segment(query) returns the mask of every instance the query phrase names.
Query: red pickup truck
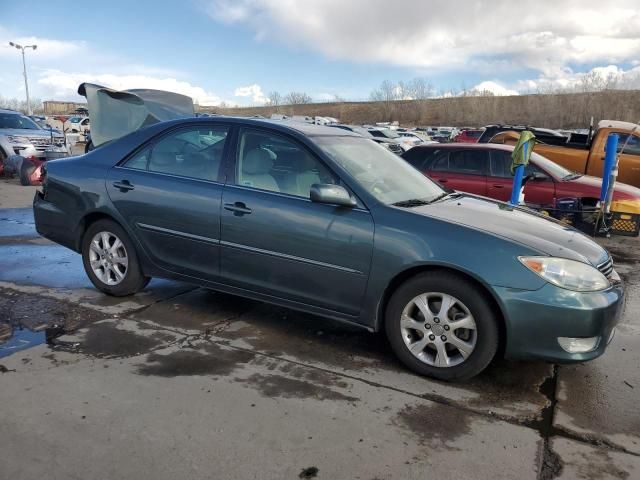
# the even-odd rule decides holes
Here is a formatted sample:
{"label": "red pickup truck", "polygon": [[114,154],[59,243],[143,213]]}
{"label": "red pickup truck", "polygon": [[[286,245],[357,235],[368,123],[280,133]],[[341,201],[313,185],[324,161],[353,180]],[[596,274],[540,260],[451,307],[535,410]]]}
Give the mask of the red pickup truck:
{"label": "red pickup truck", "polygon": [[[510,200],[513,177],[510,172],[511,156],[514,147],[510,145],[484,143],[480,144],[445,144],[416,146],[404,153],[402,157],[426,175],[452,189],[477,194],[504,201]],[[582,200],[583,205],[595,206],[600,196],[601,179],[572,172],[540,155],[534,151],[524,173],[531,178],[525,185],[524,191],[526,203],[533,206],[555,208],[557,198],[578,198]],[[640,211],[640,189],[623,183],[616,183],[612,207],[613,212],[619,204],[627,207],[632,206]]]}

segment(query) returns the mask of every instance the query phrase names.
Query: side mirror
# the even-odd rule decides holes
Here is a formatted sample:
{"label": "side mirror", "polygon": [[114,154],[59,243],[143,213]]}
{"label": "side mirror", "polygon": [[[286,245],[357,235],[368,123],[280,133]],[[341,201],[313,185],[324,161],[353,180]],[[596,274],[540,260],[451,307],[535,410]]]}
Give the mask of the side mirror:
{"label": "side mirror", "polygon": [[532,181],[545,181],[549,179],[549,177],[545,174],[541,172],[534,172],[529,175],[529,176]]}
{"label": "side mirror", "polygon": [[357,205],[355,201],[344,187],[338,185],[328,184],[312,184],[310,191],[310,198],[313,202],[337,205],[352,208]]}

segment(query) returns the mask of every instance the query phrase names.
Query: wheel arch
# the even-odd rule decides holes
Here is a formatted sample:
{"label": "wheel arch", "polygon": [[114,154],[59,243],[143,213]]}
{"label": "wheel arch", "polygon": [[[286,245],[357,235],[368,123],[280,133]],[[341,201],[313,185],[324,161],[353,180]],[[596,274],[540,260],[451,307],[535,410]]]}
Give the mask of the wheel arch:
{"label": "wheel arch", "polygon": [[88,213],[80,219],[77,229],[75,243],[76,251],[81,253],[84,236],[90,225],[100,220],[105,219],[110,220],[118,224],[122,228],[127,231],[123,224],[111,215],[102,211],[95,211]]}
{"label": "wheel arch", "polygon": [[507,334],[507,324],[504,312],[500,303],[490,288],[476,277],[464,270],[447,265],[431,264],[426,265],[419,265],[410,267],[396,274],[390,281],[385,289],[377,308],[376,314],[375,331],[381,331],[384,327],[385,313],[389,300],[398,287],[410,279],[421,273],[439,271],[453,273],[466,279],[478,287],[478,289],[488,301],[498,320],[499,340],[498,350],[496,356],[504,356]]}

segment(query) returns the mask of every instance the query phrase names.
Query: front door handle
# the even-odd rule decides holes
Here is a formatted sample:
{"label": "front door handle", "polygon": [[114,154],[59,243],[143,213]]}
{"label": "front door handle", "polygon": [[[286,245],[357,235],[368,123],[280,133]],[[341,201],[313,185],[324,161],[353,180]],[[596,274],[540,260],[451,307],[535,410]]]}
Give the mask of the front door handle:
{"label": "front door handle", "polygon": [[437,181],[441,183],[446,183],[449,181],[446,179],[438,179]]}
{"label": "front door handle", "polygon": [[246,206],[243,202],[237,202],[233,203],[224,203],[224,209],[233,212],[237,216],[241,216],[247,214],[251,214],[252,210]]}
{"label": "front door handle", "polygon": [[113,185],[114,187],[119,189],[121,192],[125,192],[131,190],[135,188],[128,180],[123,180],[119,182],[114,182]]}

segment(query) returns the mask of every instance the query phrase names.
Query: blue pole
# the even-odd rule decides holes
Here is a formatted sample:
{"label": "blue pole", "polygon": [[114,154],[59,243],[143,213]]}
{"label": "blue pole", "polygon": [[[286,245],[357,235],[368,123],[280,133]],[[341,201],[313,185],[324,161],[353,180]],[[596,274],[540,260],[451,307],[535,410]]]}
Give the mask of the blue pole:
{"label": "blue pole", "polygon": [[611,172],[615,164],[619,137],[618,134],[613,133],[608,136],[605,151],[605,157],[602,178],[602,184],[600,198],[601,202],[605,201],[607,193],[609,182]]}
{"label": "blue pole", "polygon": [[[525,165],[518,165],[515,170],[510,203],[512,205],[519,205],[519,199],[520,191],[522,187],[523,176],[524,176]],[[528,145],[526,142],[524,145],[524,153],[526,159],[527,157],[527,151]]]}

